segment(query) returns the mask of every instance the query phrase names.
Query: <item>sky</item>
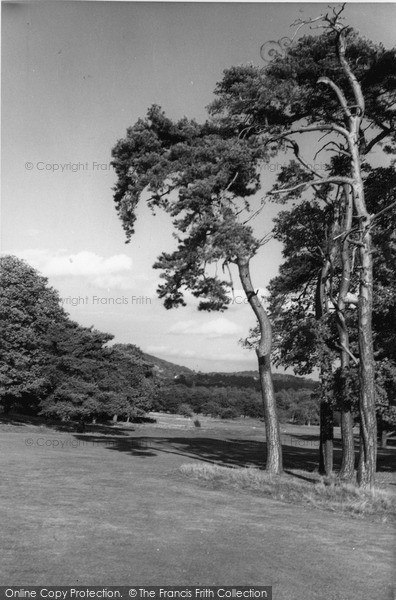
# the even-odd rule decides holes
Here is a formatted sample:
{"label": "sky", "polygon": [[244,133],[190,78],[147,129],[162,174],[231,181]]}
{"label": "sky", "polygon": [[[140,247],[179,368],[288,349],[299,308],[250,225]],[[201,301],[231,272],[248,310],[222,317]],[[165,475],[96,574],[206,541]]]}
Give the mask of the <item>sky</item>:
{"label": "sky", "polygon": [[[1,252],[22,257],[41,272],[59,292],[64,307],[75,321],[113,334],[115,342],[136,344],[146,352],[199,371],[228,371],[256,369],[255,354],[242,348],[239,342],[256,322],[236,279],[234,300],[225,313],[199,313],[196,301],[187,294],[188,307],[166,311],[156,294],[160,273],[151,267],[160,253],[176,248],[169,217],[162,214],[152,215],[142,202],[139,208],[135,237],[125,245],[125,236],[114,207],[112,189],[117,179],[110,165],[112,147],[140,117],[144,117],[150,104],[159,104],[171,118],[206,119],[205,107],[212,101],[215,84],[221,79],[223,70],[233,65],[251,63],[261,66],[260,47],[264,42],[293,36],[295,19],[319,15],[328,3],[239,3],[95,2],[54,0],[50,1],[2,2],[2,163]],[[346,21],[372,40],[391,48],[395,42],[396,4],[348,3],[345,11]],[[255,287],[263,291],[276,273],[281,260],[281,245],[272,240],[252,262],[252,277]],[[269,232],[279,207],[268,203],[260,217],[260,233]],[[284,160],[280,157],[263,175],[263,193],[272,186],[276,171]]]}

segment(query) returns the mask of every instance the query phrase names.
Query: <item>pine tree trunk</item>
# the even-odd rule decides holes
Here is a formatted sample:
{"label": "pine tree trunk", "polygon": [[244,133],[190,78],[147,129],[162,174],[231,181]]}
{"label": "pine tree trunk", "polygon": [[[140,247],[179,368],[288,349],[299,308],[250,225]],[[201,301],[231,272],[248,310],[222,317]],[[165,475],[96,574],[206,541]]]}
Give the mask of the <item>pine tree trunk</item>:
{"label": "pine tree trunk", "polygon": [[351,162],[351,166],[353,202],[359,226],[358,233],[359,239],[353,241],[358,245],[360,262],[358,316],[359,376],[360,441],[360,450],[357,477],[359,487],[374,487],[375,479],[377,448],[377,434],[375,400],[374,371],[374,360],[372,330],[372,320],[373,264],[370,228],[372,220],[365,203],[364,190],[361,167],[360,146],[361,134],[365,109],[365,102],[361,86],[350,66],[346,58],[346,31],[344,25],[339,22],[335,24],[338,31],[337,40],[337,47],[339,60],[354,95],[354,103],[351,111],[342,94],[337,94],[341,103],[347,120],[348,130],[346,136]]}
{"label": "pine tree trunk", "polygon": [[355,469],[355,448],[353,430],[353,417],[351,411],[344,408],[341,412],[341,427],[342,449],[342,461],[339,478],[349,482],[353,481]]}
{"label": "pine tree trunk", "polygon": [[282,451],[280,437],[279,423],[276,410],[276,404],[272,378],[270,360],[270,355],[262,356],[257,352],[258,357],[259,373],[264,409],[264,416],[266,433],[267,453],[266,470],[271,473],[279,474],[282,470]]}
{"label": "pine tree trunk", "polygon": [[[319,452],[319,473],[323,475],[330,476],[333,470],[333,446],[334,428],[333,423],[334,419],[333,412],[333,407],[330,405],[329,392],[331,388],[332,372],[332,366],[326,342],[321,333],[320,340],[320,375],[321,387],[320,410],[320,429]],[[319,322],[328,311],[327,302],[326,291],[325,291],[331,265],[331,261],[329,257],[324,264],[319,274],[316,290],[315,317]],[[334,251],[334,246],[329,253]]]}
{"label": "pine tree trunk", "polygon": [[359,144],[358,144],[361,120],[358,116],[351,119],[353,125],[350,146],[350,150],[352,157],[352,170],[354,178],[353,192],[355,209],[359,220],[359,253],[360,265],[358,317],[359,373],[360,444],[360,450],[357,477],[358,485],[364,488],[370,488],[374,486],[375,480],[377,453],[377,431],[375,397],[375,370],[372,329],[373,291],[373,269],[372,246],[370,229],[371,219],[366,207],[364,195],[364,189],[360,167]]}
{"label": "pine tree trunk", "polygon": [[[337,304],[336,305],[337,326],[340,346],[340,366],[341,370],[340,379],[341,383],[340,390],[341,400],[340,404],[341,418],[342,462],[339,476],[341,480],[348,481],[352,481],[354,477],[355,458],[355,454],[353,430],[353,419],[351,411],[350,392],[348,380],[350,368],[350,350],[349,333],[345,317],[346,305],[346,298],[350,288],[351,270],[350,244],[348,235],[344,235],[341,244],[340,252],[342,271]],[[349,232],[352,226],[353,206],[353,202],[351,190],[345,185],[343,188],[343,205],[341,213],[342,228],[342,232]]]}
{"label": "pine tree trunk", "polygon": [[372,311],[372,260],[370,235],[367,231],[364,242],[364,246],[360,248],[361,266],[361,275],[359,301],[359,352],[360,358],[359,365],[360,401],[360,430],[361,438],[357,480],[360,487],[374,487],[375,479],[377,452],[377,429],[375,403],[374,370],[374,359],[371,321]]}
{"label": "pine tree trunk", "polygon": [[279,423],[276,407],[276,403],[271,371],[270,357],[272,342],[272,328],[267,313],[262,305],[252,284],[250,274],[249,259],[244,257],[238,259],[237,263],[241,282],[249,303],[258,320],[260,331],[260,339],[256,351],[258,358],[259,373],[263,403],[266,434],[267,455],[266,470],[271,473],[278,474],[283,470],[281,441]]}
{"label": "pine tree trunk", "polygon": [[333,439],[334,435],[333,416],[333,410],[329,403],[322,400],[320,406],[320,435],[319,458],[319,473],[323,475],[330,476],[333,470]]}

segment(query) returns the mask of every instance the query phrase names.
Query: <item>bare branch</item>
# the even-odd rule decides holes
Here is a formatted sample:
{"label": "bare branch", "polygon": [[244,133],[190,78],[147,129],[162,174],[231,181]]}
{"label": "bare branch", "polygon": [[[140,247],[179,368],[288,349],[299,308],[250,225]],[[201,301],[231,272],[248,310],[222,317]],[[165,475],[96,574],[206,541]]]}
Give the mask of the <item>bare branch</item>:
{"label": "bare branch", "polygon": [[391,130],[388,128],[384,128],[382,132],[381,132],[369,142],[366,146],[364,154],[368,154],[374,146],[375,145],[390,134]]}
{"label": "bare branch", "polygon": [[270,232],[264,235],[259,241],[259,243],[260,247],[264,245],[274,238],[274,233],[275,232],[271,231]]}
{"label": "bare branch", "polygon": [[294,154],[300,163],[310,172],[317,177],[323,179],[323,176],[321,175],[306,162],[300,155],[299,145],[293,140],[289,140],[288,138],[287,142],[289,142],[293,150]]}
{"label": "bare branch", "polygon": [[386,212],[396,206],[396,201],[395,201],[377,213],[371,216],[371,223],[370,227],[373,223],[373,221]]}
{"label": "bare branch", "polygon": [[348,107],[347,101],[343,92],[332,80],[327,77],[323,76],[318,79],[316,83],[323,83],[329,86],[334,91],[345,114],[348,119],[352,116],[350,111]]}
{"label": "bare branch", "polygon": [[341,24],[335,23],[334,28],[338,33],[337,48],[340,62],[345,74],[347,77],[352,89],[356,102],[357,107],[359,112],[358,116],[363,117],[365,109],[365,102],[361,87],[355,75],[351,69],[345,57],[346,46],[345,37],[345,27],[341,28]]}
{"label": "bare branch", "polygon": [[315,153],[314,160],[316,160],[316,158],[320,152],[322,152],[326,147],[327,146],[331,145],[335,145],[339,153],[344,155],[348,157],[349,158],[350,157],[350,153],[346,151],[341,148],[341,145],[334,141],[330,141],[325,144]]}
{"label": "bare branch", "polygon": [[308,187],[318,185],[333,184],[337,185],[341,185],[346,184],[352,186],[354,182],[353,179],[346,177],[332,177],[317,181],[309,181],[298,184],[291,188],[279,190],[276,190],[268,192],[270,195],[274,195],[279,194],[288,193],[304,187]]}
{"label": "bare branch", "polygon": [[248,223],[251,220],[257,216],[263,209],[265,205],[263,202],[260,207],[246,219],[243,223],[244,225]]}
{"label": "bare branch", "polygon": [[349,134],[348,130],[338,125],[334,124],[328,124],[324,123],[322,124],[312,125],[290,130],[284,133],[269,139],[266,144],[272,143],[280,139],[284,139],[291,135],[296,134],[300,134],[310,132],[321,131],[325,131],[338,133],[344,137],[349,141]]}
{"label": "bare branch", "polygon": [[336,346],[337,347],[345,351],[355,363],[357,365],[359,365],[359,360],[343,343],[341,344],[335,344]]}

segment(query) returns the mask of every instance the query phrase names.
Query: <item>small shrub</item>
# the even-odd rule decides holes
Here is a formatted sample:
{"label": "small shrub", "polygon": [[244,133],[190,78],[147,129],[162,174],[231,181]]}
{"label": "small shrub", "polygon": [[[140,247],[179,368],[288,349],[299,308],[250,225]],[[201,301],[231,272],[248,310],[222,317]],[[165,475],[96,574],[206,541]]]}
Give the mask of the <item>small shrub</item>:
{"label": "small shrub", "polygon": [[232,407],[228,407],[223,409],[220,415],[221,419],[233,419],[237,418],[241,415],[240,414],[236,408]]}
{"label": "small shrub", "polygon": [[200,423],[199,419],[195,419],[194,421],[194,425],[196,428],[200,428],[201,427],[201,423]]}
{"label": "small shrub", "polygon": [[180,405],[178,410],[179,414],[185,417],[191,417],[193,416],[193,412],[191,407],[189,404],[185,403],[184,403]]}

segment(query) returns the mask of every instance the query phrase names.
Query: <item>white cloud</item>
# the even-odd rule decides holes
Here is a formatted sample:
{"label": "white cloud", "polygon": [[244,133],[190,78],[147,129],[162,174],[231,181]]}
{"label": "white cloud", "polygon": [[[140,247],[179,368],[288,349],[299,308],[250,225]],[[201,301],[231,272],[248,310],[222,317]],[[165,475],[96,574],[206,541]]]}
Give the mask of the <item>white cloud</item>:
{"label": "white cloud", "polygon": [[166,360],[166,357],[171,358],[198,358],[199,354],[193,350],[181,350],[167,346],[148,346],[146,352],[155,356],[159,355],[164,357]]}
{"label": "white cloud", "polygon": [[239,335],[242,333],[242,328],[233,322],[225,318],[221,317],[214,320],[203,323],[198,323],[194,320],[184,321],[178,322],[169,329],[168,333],[178,335],[201,335],[210,338],[216,338]]}
{"label": "white cloud", "polygon": [[124,254],[114,255],[106,258],[90,251],[82,251],[75,254],[66,254],[62,252],[54,254],[47,250],[43,250],[32,249],[15,253],[20,257],[24,258],[29,264],[37,269],[44,275],[48,277],[67,278],[84,278],[84,281],[100,288],[132,289],[136,287],[136,283],[132,278],[132,259]]}

